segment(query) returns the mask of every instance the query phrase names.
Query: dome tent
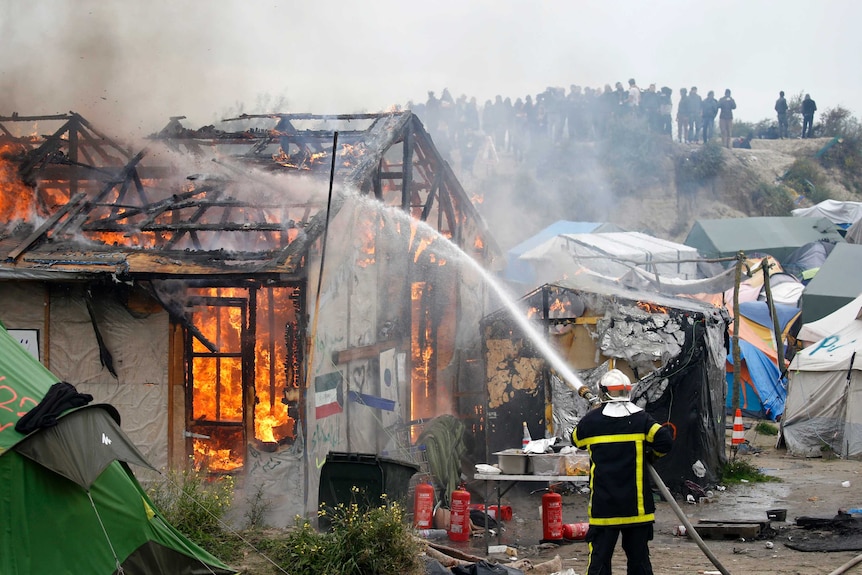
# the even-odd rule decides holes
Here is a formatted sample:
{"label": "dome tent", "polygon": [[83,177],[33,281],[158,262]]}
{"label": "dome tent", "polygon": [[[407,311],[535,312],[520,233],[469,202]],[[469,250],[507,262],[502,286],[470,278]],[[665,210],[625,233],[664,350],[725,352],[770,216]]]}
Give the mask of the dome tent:
{"label": "dome tent", "polygon": [[15,425],[28,409],[39,405],[57,379],[0,326],[0,376],[2,396],[0,414],[0,481],[5,487],[0,493],[0,523],[7,526],[0,535],[0,573],[77,573],[100,574],[125,573],[230,574],[236,572],[186,538],[167,522],[149,499],[127,464],[150,466],[119,427],[119,414],[111,405],[90,405],[66,411],[58,417],[55,424],[24,435],[15,429]]}

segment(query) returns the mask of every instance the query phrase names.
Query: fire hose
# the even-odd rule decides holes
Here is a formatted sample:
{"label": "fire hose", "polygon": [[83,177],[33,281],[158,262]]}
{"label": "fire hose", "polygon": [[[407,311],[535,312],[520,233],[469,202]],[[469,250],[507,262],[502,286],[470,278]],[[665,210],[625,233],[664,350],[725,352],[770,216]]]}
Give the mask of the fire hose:
{"label": "fire hose", "polygon": [[[658,487],[663,497],[669,504],[679,519],[686,528],[686,532],[696,543],[715,567],[724,575],[730,575],[730,573],[721,563],[708,547],[698,533],[675,500],[668,488],[654,468],[650,463],[646,464],[651,477]],[[575,384],[564,378],[565,384],[577,392],[579,396],[585,399],[592,405],[596,405],[600,403],[600,399],[594,395],[588,387],[582,384]]]}

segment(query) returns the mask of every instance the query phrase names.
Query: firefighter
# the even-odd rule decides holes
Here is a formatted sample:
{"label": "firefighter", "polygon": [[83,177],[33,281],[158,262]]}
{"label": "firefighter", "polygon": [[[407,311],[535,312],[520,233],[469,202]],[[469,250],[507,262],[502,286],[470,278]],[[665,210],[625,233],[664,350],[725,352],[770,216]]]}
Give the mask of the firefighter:
{"label": "firefighter", "polygon": [[603,405],[587,413],[572,432],[572,444],[589,451],[591,462],[588,514],[590,526],[586,538],[589,545],[589,559],[587,575],[610,575],[613,552],[618,538],[622,533],[622,547],[627,555],[627,575],[649,575],[653,573],[649,556],[648,542],[652,540],[655,508],[647,466],[649,462],[668,453],[673,443],[673,437],[669,429],[660,425],[640,407],[630,401],[632,383],[624,373],[613,368],[600,378],[599,387]]}

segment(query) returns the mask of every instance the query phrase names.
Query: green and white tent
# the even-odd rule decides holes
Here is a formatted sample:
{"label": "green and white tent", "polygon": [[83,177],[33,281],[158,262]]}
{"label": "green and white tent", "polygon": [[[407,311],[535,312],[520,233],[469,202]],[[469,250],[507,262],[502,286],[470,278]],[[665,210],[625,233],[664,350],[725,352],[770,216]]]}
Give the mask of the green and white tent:
{"label": "green and white tent", "polygon": [[236,572],[186,538],[167,522],[155,508],[129,467],[129,463],[151,467],[119,427],[119,414],[112,406],[104,404],[89,405],[64,412],[53,426],[41,428],[25,436],[14,429],[16,422],[43,399],[57,378],[46,369],[0,326],[0,501],[0,574],[119,574],[224,575]]}

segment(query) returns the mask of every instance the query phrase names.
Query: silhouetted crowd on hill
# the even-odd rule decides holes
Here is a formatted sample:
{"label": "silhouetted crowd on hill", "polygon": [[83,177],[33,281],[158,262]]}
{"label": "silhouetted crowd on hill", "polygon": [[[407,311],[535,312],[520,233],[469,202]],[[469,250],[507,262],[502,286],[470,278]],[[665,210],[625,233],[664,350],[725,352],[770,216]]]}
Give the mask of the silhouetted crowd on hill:
{"label": "silhouetted crowd on hill", "polygon": [[[438,96],[430,90],[425,102],[408,102],[406,107],[418,115],[442,152],[458,150],[469,170],[479,148],[491,141],[495,152],[512,153],[518,161],[531,151],[570,141],[591,141],[607,136],[616,120],[641,119],[649,131],[671,137],[682,143],[707,143],[715,134],[715,122],[717,118],[722,145],[729,148],[739,144],[732,141],[732,121],[736,103],[728,89],[719,100],[711,90],[702,98],[696,86],[680,89],[676,95],[676,113],[674,117],[674,92],[667,86],[657,89],[655,83],[642,90],[633,79],[629,79],[626,87],[618,81],[613,88],[607,83],[602,90],[572,84],[567,93],[564,88],[550,87],[533,98],[530,94],[514,100],[500,95],[479,105],[476,98],[461,95],[455,100],[447,88]],[[810,121],[807,133],[803,128],[803,137],[810,137]],[[779,132],[782,127],[779,113]],[[786,109],[784,131],[786,135]]]}

